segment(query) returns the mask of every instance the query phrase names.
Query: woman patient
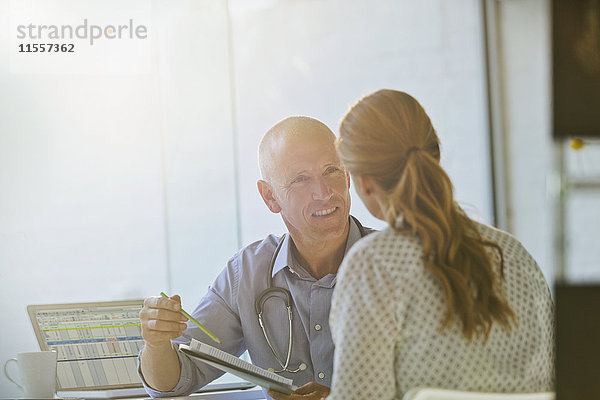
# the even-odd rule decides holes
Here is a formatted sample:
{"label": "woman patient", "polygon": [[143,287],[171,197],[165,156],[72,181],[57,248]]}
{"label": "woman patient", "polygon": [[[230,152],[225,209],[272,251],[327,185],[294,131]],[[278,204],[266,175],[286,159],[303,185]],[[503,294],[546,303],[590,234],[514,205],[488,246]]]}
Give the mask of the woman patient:
{"label": "woman patient", "polygon": [[335,350],[333,386],[328,400],[371,399],[399,399],[410,388],[422,386],[486,392],[532,392],[553,390],[553,305],[548,287],[541,270],[526,249],[510,234],[472,220],[461,209],[454,200],[452,183],[440,164],[439,140],[428,116],[418,102],[405,92],[381,90],[363,98],[350,108],[341,123],[337,148],[342,161],[350,172],[360,198],[375,217],[388,222],[389,226],[382,231],[369,235],[353,246],[340,267],[330,315]]}

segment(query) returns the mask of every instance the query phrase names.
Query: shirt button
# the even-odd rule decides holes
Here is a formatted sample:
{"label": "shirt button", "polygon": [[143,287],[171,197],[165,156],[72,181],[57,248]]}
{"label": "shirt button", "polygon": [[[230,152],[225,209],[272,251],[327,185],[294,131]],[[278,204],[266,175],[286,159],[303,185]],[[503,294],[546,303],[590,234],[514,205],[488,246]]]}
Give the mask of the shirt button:
{"label": "shirt button", "polygon": [[320,331],[322,327],[321,326],[320,324],[316,324],[314,327],[314,328],[316,331]]}
{"label": "shirt button", "polygon": [[324,379],[325,378],[325,374],[323,372],[319,372],[318,376],[320,379]]}

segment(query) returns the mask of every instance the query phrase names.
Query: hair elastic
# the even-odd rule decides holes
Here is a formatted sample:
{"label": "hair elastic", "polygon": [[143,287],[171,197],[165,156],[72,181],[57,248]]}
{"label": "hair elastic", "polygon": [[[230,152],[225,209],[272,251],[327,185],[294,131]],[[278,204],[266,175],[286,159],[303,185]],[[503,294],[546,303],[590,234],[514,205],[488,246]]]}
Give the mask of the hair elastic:
{"label": "hair elastic", "polygon": [[422,149],[419,147],[415,146],[411,146],[407,151],[405,155],[405,158],[409,158],[407,157],[412,153],[416,151],[420,151]]}

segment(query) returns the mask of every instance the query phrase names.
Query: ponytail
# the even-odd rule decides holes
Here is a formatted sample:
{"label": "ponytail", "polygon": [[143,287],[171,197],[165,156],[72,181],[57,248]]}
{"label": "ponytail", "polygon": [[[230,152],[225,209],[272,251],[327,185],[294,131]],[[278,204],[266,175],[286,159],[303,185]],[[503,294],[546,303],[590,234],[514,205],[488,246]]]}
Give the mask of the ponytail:
{"label": "ponytail", "polygon": [[387,208],[384,207],[384,216],[390,227],[400,234],[413,234],[421,239],[424,251],[423,260],[425,267],[441,284],[446,295],[447,309],[441,328],[445,329],[457,321],[461,323],[463,336],[469,340],[480,335],[487,339],[494,321],[509,331],[516,316],[504,297],[495,268],[497,263],[488,249],[494,250],[499,259],[499,276],[503,278],[503,256],[501,248],[497,244],[483,239],[474,223],[455,203],[451,180],[440,165],[439,140],[427,115],[419,103],[407,93],[388,90],[381,90],[363,98],[353,106],[342,120],[337,148],[343,163],[352,174],[372,177],[389,195]]}
{"label": "ponytail", "polygon": [[492,262],[485,246],[493,249],[500,255],[500,275],[503,276],[503,264],[502,251],[497,244],[483,240],[473,223],[459,208],[454,202],[451,181],[436,159],[427,153],[419,149],[408,152],[405,164],[397,184],[390,194],[386,220],[397,233],[409,232],[419,237],[422,241],[425,256],[423,260],[425,267],[443,286],[447,301],[446,315],[442,325],[442,330],[451,325],[456,318],[461,321],[463,335],[469,340],[481,333],[486,339],[494,321],[508,330],[515,315],[505,299],[499,295]]}

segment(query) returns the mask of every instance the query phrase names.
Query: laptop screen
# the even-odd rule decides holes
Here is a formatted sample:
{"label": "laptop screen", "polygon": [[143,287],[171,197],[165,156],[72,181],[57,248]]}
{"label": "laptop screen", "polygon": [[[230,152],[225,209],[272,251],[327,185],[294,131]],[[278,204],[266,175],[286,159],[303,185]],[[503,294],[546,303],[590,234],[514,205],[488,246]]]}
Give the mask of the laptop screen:
{"label": "laptop screen", "polygon": [[142,385],[137,372],[137,356],[143,345],[139,316],[144,300],[48,305],[29,305],[27,309],[41,349],[46,350],[54,350],[58,352],[57,375],[58,390],[83,389],[103,389],[137,387]]}

